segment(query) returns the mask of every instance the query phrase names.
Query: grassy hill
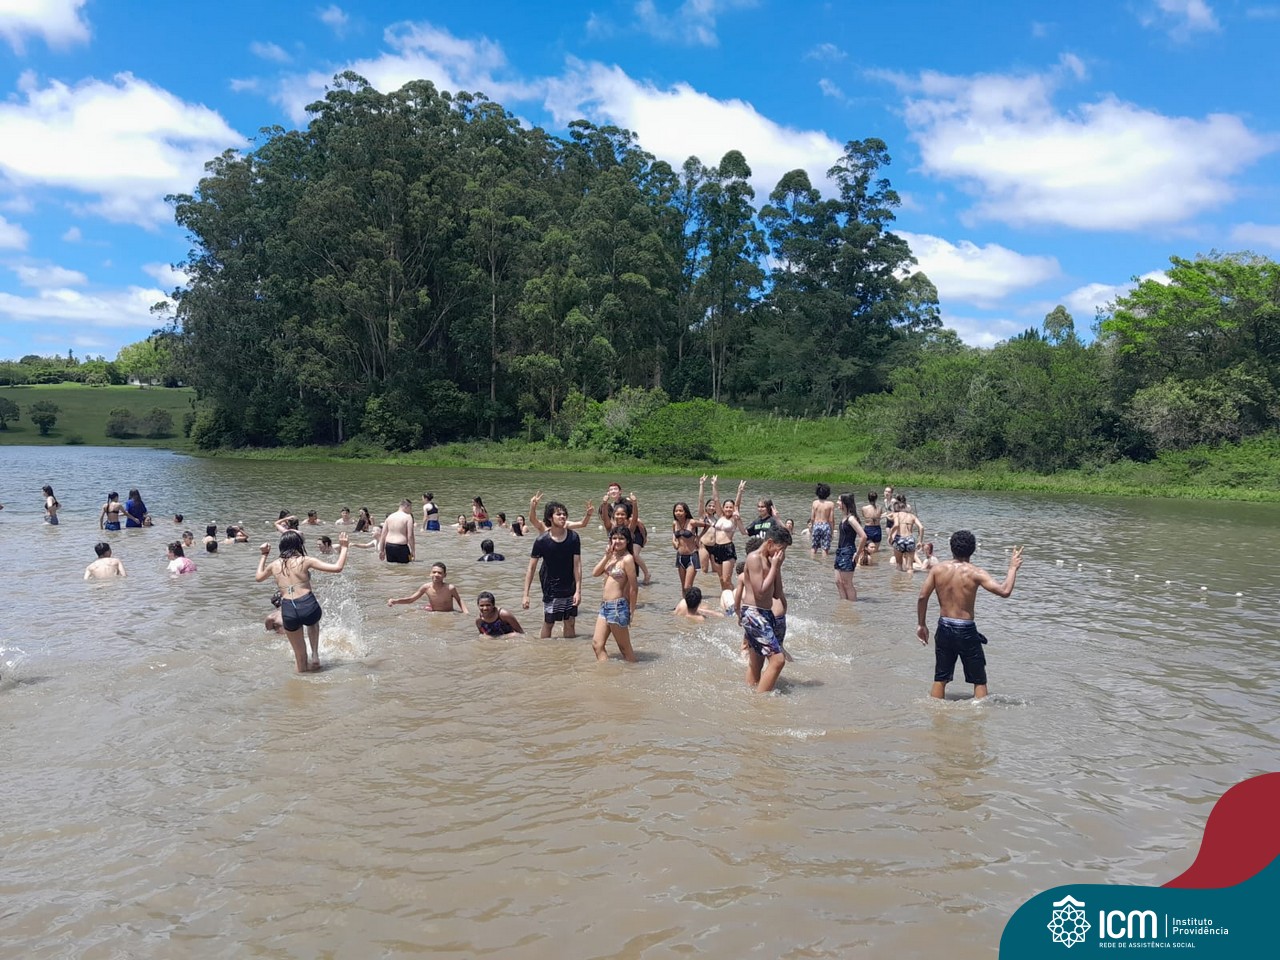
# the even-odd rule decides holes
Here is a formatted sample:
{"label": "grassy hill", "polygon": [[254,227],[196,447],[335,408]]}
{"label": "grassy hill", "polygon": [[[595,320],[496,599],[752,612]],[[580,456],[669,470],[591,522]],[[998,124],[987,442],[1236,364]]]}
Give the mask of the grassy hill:
{"label": "grassy hill", "polygon": [[[80,443],[103,446],[135,446],[184,449],[189,445],[182,435],[183,417],[191,411],[195,393],[190,388],[177,388],[122,386],[87,386],[79,384],[55,384],[0,387],[0,398],[11,400],[20,408],[20,418],[15,422],[10,420],[0,434],[0,444],[43,445],[59,445]],[[171,414],[174,424],[171,436],[159,438],[137,437],[122,439],[108,437],[106,433],[108,412],[123,407],[139,418],[157,407]],[[28,406],[37,401],[50,401],[60,408],[55,425],[46,437],[29,420]]]}

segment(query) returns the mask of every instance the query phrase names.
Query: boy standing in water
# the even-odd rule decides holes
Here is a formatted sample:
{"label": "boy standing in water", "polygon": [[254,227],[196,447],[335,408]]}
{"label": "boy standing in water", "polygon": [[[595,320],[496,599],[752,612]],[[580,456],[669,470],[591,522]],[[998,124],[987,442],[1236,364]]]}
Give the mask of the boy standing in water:
{"label": "boy standing in water", "polygon": [[446,582],[447,569],[444,563],[438,562],[432,565],[430,582],[422,585],[414,594],[404,598],[388,599],[387,605],[411,604],[423,596],[427,597],[429,609],[433,612],[455,612],[454,601],[463,614],[470,613],[455,586]]}
{"label": "boy standing in water", "polygon": [[565,638],[576,638],[575,624],[580,601],[582,579],[580,538],[574,530],[568,529],[567,509],[564,504],[553,501],[544,508],[544,523],[548,529],[534,541],[524,583],[522,607],[529,610],[531,584],[540,559],[542,563],[539,579],[542,589],[544,621],[540,636],[549,639],[555,621],[564,621],[563,634]]}
{"label": "boy standing in water", "polygon": [[825,554],[830,554],[835,504],[830,499],[831,487],[825,483],[818,483],[815,490],[816,498],[812,503],[809,524],[811,535],[811,547],[815,558],[820,550]]}
{"label": "boy standing in water", "polygon": [[965,529],[951,534],[950,543],[953,559],[931,568],[919,595],[917,605],[918,617],[917,636],[923,646],[929,643],[929,632],[925,622],[930,595],[936,590],[939,599],[940,615],[935,635],[935,675],[929,696],[938,699],[945,698],[945,685],[952,680],[957,657],[962,661],[966,682],[974,684],[974,700],[987,697],[986,661],[982,647],[987,641],[976,629],[974,614],[978,586],[1005,599],[1011,595],[1022,559],[1022,547],[1014,547],[1005,580],[998,584],[987,571],[969,563],[977,543],[974,535]]}
{"label": "boy standing in water", "polygon": [[116,577],[126,577],[126,572],[121,561],[113,557],[110,545],[104,542],[100,542],[95,545],[95,552],[98,558],[87,566],[84,572],[84,579],[108,579]]}
{"label": "boy standing in water", "polygon": [[777,631],[776,617],[772,611],[775,585],[780,575],[786,547],[791,545],[791,536],[784,527],[774,526],[766,532],[761,546],[748,554],[741,579],[741,598],[736,610],[745,633],[748,646],[747,683],[758,692],[772,692],[786,661],[786,654]]}

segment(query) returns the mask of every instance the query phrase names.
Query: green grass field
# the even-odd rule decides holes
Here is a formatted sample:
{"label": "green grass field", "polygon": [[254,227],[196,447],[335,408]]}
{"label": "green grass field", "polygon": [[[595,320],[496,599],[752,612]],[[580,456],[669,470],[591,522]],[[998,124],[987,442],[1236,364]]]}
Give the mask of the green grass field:
{"label": "green grass field", "polygon": [[[79,384],[59,384],[0,387],[0,398],[11,400],[20,408],[19,420],[7,422],[6,429],[0,431],[0,445],[61,445],[76,443],[100,446],[131,446],[188,449],[188,442],[182,435],[183,418],[192,408],[195,392],[188,388],[117,386],[92,387]],[[105,431],[109,410],[126,408],[139,417],[157,407],[169,412],[174,424],[172,437],[151,439],[145,438],[118,439],[108,437]],[[29,421],[28,406],[36,401],[50,401],[60,408],[56,423],[47,436],[42,436],[37,427]]]}

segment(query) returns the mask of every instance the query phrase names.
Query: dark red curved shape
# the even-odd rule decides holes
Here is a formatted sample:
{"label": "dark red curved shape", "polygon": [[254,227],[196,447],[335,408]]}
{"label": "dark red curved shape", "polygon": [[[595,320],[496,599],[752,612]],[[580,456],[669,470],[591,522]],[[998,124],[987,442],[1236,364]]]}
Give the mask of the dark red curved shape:
{"label": "dark red curved shape", "polygon": [[1163,886],[1174,888],[1208,889],[1234,886],[1258,874],[1280,855],[1280,773],[1270,773],[1248,779],[1230,788],[1215,804],[1208,818],[1200,851],[1189,869]]}

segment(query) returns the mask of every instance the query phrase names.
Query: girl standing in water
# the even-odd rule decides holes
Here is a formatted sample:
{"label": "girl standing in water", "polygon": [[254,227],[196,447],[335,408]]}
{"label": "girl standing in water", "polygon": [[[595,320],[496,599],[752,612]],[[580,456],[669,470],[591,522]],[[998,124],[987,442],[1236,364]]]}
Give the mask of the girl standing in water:
{"label": "girl standing in water", "polygon": [[117,531],[121,530],[120,518],[123,508],[119,501],[118,493],[113,491],[108,494],[108,499],[100,513],[100,529],[111,531]]}
{"label": "girl standing in water", "polygon": [[603,598],[592,641],[592,646],[598,661],[607,661],[606,645],[610,634],[614,638],[624,659],[629,662],[637,662],[630,640],[629,630],[632,606],[637,592],[636,563],[631,551],[632,545],[631,531],[625,524],[617,523],[610,534],[606,552],[593,571],[593,576],[604,577]]}
{"label": "girl standing in water", "polygon": [[129,491],[124,510],[126,515],[125,528],[142,528],[145,524],[145,519],[148,511],[138,489],[134,488]]}
{"label": "girl standing in water", "polygon": [[[311,571],[338,573],[344,569],[349,547],[348,535],[342,532],[338,539],[339,547],[337,561],[325,562],[306,555],[303,537],[296,531],[289,531],[279,539],[279,559],[266,564],[271,545],[263,543],[260,548],[261,554],[255,579],[259,583],[273,576],[283,598],[280,607],[283,626],[294,653],[297,673],[320,671],[321,667],[319,656],[319,626],[322,610],[312,591]],[[310,661],[307,656],[307,642],[310,646]],[[307,634],[305,642],[302,634],[305,626]]]}
{"label": "girl standing in water", "polygon": [[688,504],[684,502],[678,502],[673,507],[672,544],[676,552],[676,565],[681,581],[681,592],[687,591],[694,586],[697,574],[700,569],[698,534],[698,527],[706,525],[692,517]]}
{"label": "girl standing in water", "polygon": [[43,522],[50,525],[59,525],[59,520],[57,515],[60,508],[60,504],[56,498],[50,485],[46,485],[42,487],[42,491],[45,497],[44,504],[44,513]]}

